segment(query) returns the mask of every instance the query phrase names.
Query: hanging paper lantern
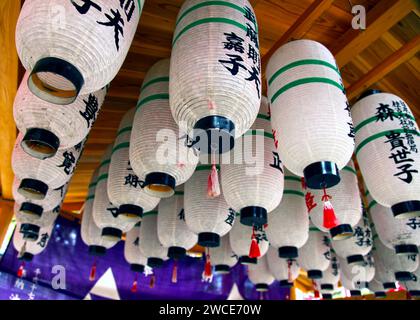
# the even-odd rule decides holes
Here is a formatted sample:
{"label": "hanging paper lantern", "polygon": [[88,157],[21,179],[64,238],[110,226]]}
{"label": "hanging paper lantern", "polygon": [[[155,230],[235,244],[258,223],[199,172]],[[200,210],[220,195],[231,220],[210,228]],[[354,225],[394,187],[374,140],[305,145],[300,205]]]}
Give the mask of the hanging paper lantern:
{"label": "hanging paper lantern", "polygon": [[420,167],[420,155],[417,144],[420,145],[419,128],[411,111],[404,101],[395,95],[374,90],[369,90],[363,94],[359,100],[352,108],[352,116],[354,120],[356,136],[356,154],[363,177],[373,199],[385,207],[391,207],[394,216],[398,218],[411,218],[420,215],[420,177],[418,172]]}
{"label": "hanging paper lantern", "polygon": [[220,247],[209,248],[209,253],[211,257],[211,261],[215,268],[215,272],[219,274],[228,274],[233,267],[235,266],[238,261],[238,258],[233,251],[230,245],[229,235],[226,235],[220,238]]}
{"label": "hanging paper lantern", "polygon": [[374,243],[375,251],[374,249],[375,256],[378,256],[380,260],[386,271],[390,270],[394,272],[395,278],[398,281],[408,281],[411,277],[411,272],[413,272],[418,268],[419,264],[419,260],[418,255],[396,255],[392,250],[387,247],[377,238],[375,238]]}
{"label": "hanging paper lantern", "polygon": [[157,233],[160,242],[163,246],[168,248],[168,257],[176,260],[185,257],[187,251],[194,247],[197,243],[198,237],[196,234],[189,230],[185,221],[184,198],[184,189],[182,184],[181,186],[177,187],[175,193],[171,198],[163,199],[160,202],[158,207],[157,226]]}
{"label": "hanging paper lantern", "polygon": [[157,211],[151,211],[144,214],[140,227],[139,246],[140,251],[147,259],[147,265],[153,268],[161,267],[166,259],[167,261],[168,248],[162,245],[159,240],[158,235],[157,217],[158,213]]}
{"label": "hanging paper lantern", "polygon": [[[395,272],[387,264],[387,260],[384,254],[384,250],[381,254],[381,250],[378,251],[374,245],[372,251],[372,255],[374,259],[375,263],[375,279],[380,282],[383,287],[383,289],[387,290],[392,289],[396,289],[395,281],[396,283]],[[393,252],[390,250],[386,250],[390,253]],[[377,239],[377,234],[376,237]]]}
{"label": "hanging paper lantern", "polygon": [[349,238],[342,240],[332,240],[332,247],[339,256],[346,259],[348,264],[355,264],[364,263],[364,256],[368,254],[371,250],[373,245],[373,236],[372,231],[370,225],[370,221],[365,213],[362,218],[359,222],[354,228],[353,235]]}
{"label": "hanging paper lantern", "polygon": [[293,286],[293,282],[299,277],[300,267],[294,259],[283,259],[278,256],[278,252],[275,247],[270,246],[267,253],[267,260],[269,269],[271,273],[279,283],[281,288],[290,288]]}
{"label": "hanging paper lantern", "polygon": [[[283,167],[279,155],[275,149],[273,137],[271,130],[268,101],[266,97],[262,97],[261,104],[259,113],[255,122],[242,138],[237,141],[237,147],[230,152],[230,163],[221,165],[221,183],[226,202],[236,211],[240,212],[241,217],[240,222],[251,227],[253,225],[260,226],[267,223],[267,214],[274,210],[279,204],[282,198],[283,188]],[[247,160],[255,154],[255,160],[251,163],[247,163]],[[240,157],[239,161],[235,157]]]}
{"label": "hanging paper lantern", "polygon": [[366,195],[369,205],[369,212],[380,240],[390,249],[395,249],[396,254],[407,255],[415,255],[419,253],[418,248],[420,245],[420,217],[405,218],[395,219],[391,209],[378,204],[372,197],[369,191],[367,191]]}
{"label": "hanging paper lantern", "polygon": [[81,223],[81,237],[83,241],[89,248],[89,252],[91,255],[100,256],[105,255],[106,250],[114,246],[118,241],[117,239],[113,239],[102,237],[102,230],[95,223],[93,217],[93,206],[98,176],[99,172],[99,167],[94,172],[91,179],[88,189],[88,193],[87,197],[85,201]]}
{"label": "hanging paper lantern", "polygon": [[373,258],[371,254],[364,257],[365,259],[363,264],[353,265],[348,263],[344,258],[338,257],[339,262],[342,276],[343,276],[351,281],[356,289],[360,290],[368,287],[368,283],[372,280],[375,274],[375,268]]}
{"label": "hanging paper lantern", "polygon": [[170,106],[175,120],[183,131],[192,134],[195,147],[202,152],[215,153],[229,151],[234,146],[234,139],[244,134],[251,126],[255,120],[260,105],[261,93],[261,72],[257,21],[251,5],[247,0],[235,0],[215,3],[204,0],[186,0],[182,6],[178,15],[172,45],[170,80]]}
{"label": "hanging paper lantern", "polygon": [[55,104],[67,105],[73,102],[79,94],[91,93],[105,86],[116,76],[127,54],[135,34],[143,6],[144,0],[135,1],[123,0],[67,1],[49,1],[36,0],[25,2],[21,10],[16,29],[16,43],[18,54],[22,63],[26,69],[31,71],[28,81],[29,89],[40,98]]}
{"label": "hanging paper lantern", "polygon": [[141,222],[139,222],[128,232],[126,234],[124,249],[124,255],[125,259],[130,265],[131,270],[142,274],[147,264],[147,258],[142,255],[139,247],[140,239],[140,228]]}
{"label": "hanging paper lantern", "polygon": [[205,247],[218,247],[220,243],[220,238],[229,232],[234,224],[236,212],[228,206],[222,194],[217,197],[208,197],[207,190],[207,182],[209,174],[212,169],[212,165],[199,165],[191,178],[185,183],[184,188],[185,192],[184,199],[185,217],[188,228],[198,235],[198,244]]}
{"label": "hanging paper lantern", "polygon": [[239,258],[239,263],[244,264],[256,264],[258,259],[264,256],[267,252],[269,247],[269,243],[263,226],[259,227],[251,227],[237,222],[233,225],[232,229],[229,234],[230,245],[233,251]]}
{"label": "hanging paper lantern", "polygon": [[266,256],[265,256],[258,260],[257,264],[249,265],[248,270],[248,277],[251,282],[256,286],[256,290],[260,292],[265,292],[269,290],[269,285],[271,285],[275,280],[274,276],[270,272]]}
{"label": "hanging paper lantern", "polygon": [[132,124],[135,112],[135,107],[126,113],[120,123],[117,135],[114,144],[109,168],[108,191],[108,195],[111,203],[119,208],[119,214],[124,215],[141,217],[144,212],[151,211],[158,203],[160,199],[155,197],[150,196],[142,189],[144,182],[141,178],[134,173],[129,160],[129,149]]}
{"label": "hanging paper lantern", "polygon": [[420,267],[418,267],[416,271],[412,273],[412,275],[411,279],[405,282],[404,284],[408,290],[408,291],[411,296],[412,297],[416,298],[420,298]]}
{"label": "hanging paper lantern", "polygon": [[55,156],[45,160],[40,160],[31,156],[24,151],[21,146],[22,135],[20,133],[15,144],[14,150],[12,156],[12,168],[16,177],[20,180],[20,184],[18,188],[18,192],[28,199],[39,200],[44,199],[48,192],[64,185],[71,179],[82,151],[84,142],[72,148],[59,151]]}
{"label": "hanging paper lantern", "polygon": [[15,177],[13,183],[12,188],[12,192],[15,202],[21,206],[25,207],[25,209],[20,211],[24,211],[28,214],[32,214],[41,217],[44,211],[51,211],[55,209],[60,206],[66,194],[68,186],[68,183],[56,189],[49,189],[47,192],[45,197],[41,200],[35,200],[27,198],[19,192],[19,187],[22,182]]}
{"label": "hanging paper lantern", "polygon": [[332,250],[331,255],[331,260],[330,264],[327,269],[323,272],[322,278],[315,280],[320,289],[324,297],[324,293],[330,293],[335,290],[338,286],[338,284],[340,277],[340,264],[336,255]]}
{"label": "hanging paper lantern", "polygon": [[94,123],[97,118],[99,111],[104,101],[107,91],[106,87],[95,92],[79,96],[71,105],[62,106],[42,100],[37,97],[30,92],[27,83],[29,73],[26,73],[16,95],[13,112],[16,125],[22,135],[19,139],[19,143],[24,151],[30,155],[39,159],[54,157],[58,149],[68,149],[80,144],[87,136]]}
{"label": "hanging paper lantern", "polygon": [[373,292],[376,298],[386,298],[386,293],[383,286],[381,282],[376,279],[376,274],[375,277],[370,281],[368,286],[370,291]]}
{"label": "hanging paper lantern", "polygon": [[309,232],[309,236],[307,242],[299,249],[297,261],[302,269],[306,270],[310,279],[318,279],[322,278],[323,273],[328,267],[330,263],[331,256],[330,241],[327,235],[323,233],[318,229],[312,225],[310,225]]}
{"label": "hanging paper lantern", "polygon": [[298,40],[289,42],[278,49],[269,60],[267,68],[268,93],[271,105],[271,118],[273,130],[278,148],[285,166],[296,175],[304,177],[308,187],[312,189],[330,188],[339,183],[340,179],[339,171],[348,163],[352,155],[354,147],[354,135],[350,109],[342,82],[341,75],[334,58],[330,51],[320,43],[309,40]]}
{"label": "hanging paper lantern", "polygon": [[19,232],[23,234],[24,239],[30,241],[37,241],[40,235],[41,235],[40,230],[49,226],[53,224],[57,217],[60,212],[60,207],[59,207],[53,211],[43,212],[41,217],[37,215],[38,206],[35,207],[31,204],[27,203],[23,205],[16,203],[14,205],[14,213],[16,217],[16,220],[20,222],[20,227]]}
{"label": "hanging paper lantern", "polygon": [[141,218],[137,216],[120,214],[118,208],[111,203],[108,196],[107,188],[109,175],[108,176],[110,160],[112,151],[112,145],[109,145],[101,159],[93,204],[93,218],[95,223],[102,231],[102,236],[106,238],[110,241],[120,240],[124,232],[128,232]]}
{"label": "hanging paper lantern", "polygon": [[137,110],[134,118],[130,144],[130,161],[136,175],[145,177],[144,190],[151,195],[162,198],[172,196],[176,185],[182,184],[191,177],[199,160],[192,149],[183,141],[187,139],[180,131],[171,114],[169,104],[169,59],[159,61],[153,65],[146,75],[137,106]]}
{"label": "hanging paper lantern", "polygon": [[[353,227],[359,222],[363,212],[362,205],[357,179],[357,174],[352,160],[340,171],[341,182],[328,190],[328,195],[325,190],[307,189],[305,197],[308,211],[311,221],[316,227],[325,232],[329,232],[331,236],[334,240],[341,240],[353,236]],[[334,203],[334,213],[329,217],[329,210],[326,210],[325,196],[329,197]]]}
{"label": "hanging paper lantern", "polygon": [[291,173],[285,168],[285,176],[283,197],[279,206],[268,215],[268,223],[266,229],[267,237],[272,247],[278,248],[278,254],[280,258],[293,259],[297,258],[298,254],[298,249],[302,247],[306,242],[308,238],[309,220],[305,204],[304,195],[301,184],[301,179]]}
{"label": "hanging paper lantern", "polygon": [[40,228],[39,232],[40,236],[38,241],[29,241],[23,234],[18,231],[22,229],[22,224],[19,222],[17,222],[15,231],[13,237],[13,245],[17,252],[18,250],[18,259],[23,261],[28,262],[32,261],[33,257],[41,253],[46,248],[51,237],[53,231],[54,223]]}

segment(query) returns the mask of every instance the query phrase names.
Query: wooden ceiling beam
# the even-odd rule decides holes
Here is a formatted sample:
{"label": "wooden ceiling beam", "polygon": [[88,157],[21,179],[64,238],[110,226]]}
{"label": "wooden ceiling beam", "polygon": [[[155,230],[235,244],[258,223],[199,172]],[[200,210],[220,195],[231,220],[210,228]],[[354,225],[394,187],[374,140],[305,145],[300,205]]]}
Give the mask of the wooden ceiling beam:
{"label": "wooden ceiling beam", "polygon": [[276,41],[269,51],[262,57],[262,68],[264,71],[268,61],[277,49],[289,41],[295,39],[299,39],[303,37],[306,33],[311,28],[313,24],[324,12],[330,8],[334,0],[315,0],[304,12],[288,30],[284,33],[280,39]]}
{"label": "wooden ceiling beam", "polygon": [[15,29],[21,6],[21,0],[6,0],[0,2],[0,46],[2,53],[0,61],[0,112],[1,116],[0,125],[1,138],[0,149],[0,180],[3,199],[13,199],[12,190],[12,185],[14,176],[11,166],[11,157],[17,133],[13,115],[13,104],[17,89],[18,83],[18,75],[19,65],[15,42]]}
{"label": "wooden ceiling beam", "polygon": [[402,47],[389,56],[381,63],[372,69],[357,81],[350,85],[347,91],[347,95],[350,100],[356,97],[375,83],[382,79],[389,73],[395,69],[403,63],[413,57],[416,53],[420,51],[420,35],[417,36],[407,43]]}
{"label": "wooden ceiling beam", "polygon": [[381,37],[384,33],[401,20],[409,13],[416,8],[415,0],[382,0],[371,10],[367,13],[366,22],[367,27],[366,30],[359,30],[351,28],[330,48],[335,57],[340,68],[350,62],[355,56],[359,54],[368,47],[375,41]]}

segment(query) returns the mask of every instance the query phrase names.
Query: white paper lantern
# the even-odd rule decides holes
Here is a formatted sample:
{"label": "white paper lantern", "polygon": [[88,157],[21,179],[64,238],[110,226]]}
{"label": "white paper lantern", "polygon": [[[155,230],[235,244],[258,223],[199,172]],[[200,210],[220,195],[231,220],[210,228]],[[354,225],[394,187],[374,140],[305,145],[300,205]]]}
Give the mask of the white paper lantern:
{"label": "white paper lantern", "polygon": [[[231,231],[229,233],[229,237],[230,245],[233,251],[239,258],[239,263],[244,264],[257,264],[257,259],[263,257],[267,253],[269,246],[269,242],[265,231],[264,226],[258,227],[251,227],[243,224],[236,221],[233,226]],[[252,248],[252,242],[254,238],[259,249],[259,256],[255,257],[251,254]]]}
{"label": "white paper lantern", "polygon": [[381,282],[376,279],[376,275],[369,283],[368,286],[370,291],[374,293],[376,299],[377,298],[386,298],[386,293],[383,286]]}
{"label": "white paper lantern", "polygon": [[137,110],[134,118],[130,144],[130,161],[136,175],[145,176],[145,191],[151,195],[162,198],[173,196],[175,186],[182,184],[191,177],[199,160],[193,149],[188,147],[184,140],[183,134],[179,129],[172,116],[169,105],[169,59],[159,61],[153,65],[146,75],[137,106]]}
{"label": "white paper lantern", "polygon": [[198,143],[194,146],[203,152],[224,152],[233,148],[235,137],[239,137],[251,127],[257,115],[260,104],[261,94],[261,73],[257,22],[252,8],[248,0],[232,0],[215,3],[204,0],[186,0],[182,6],[178,15],[172,45],[170,80],[170,103],[173,117],[183,131],[193,135],[193,140]]}
{"label": "white paper lantern", "polygon": [[375,274],[375,270],[374,261],[372,255],[368,254],[368,255],[364,257],[364,263],[358,264],[356,265],[347,263],[345,259],[338,257],[341,271],[342,276],[343,275],[353,283],[355,288],[359,290],[366,288],[368,288],[368,284],[373,278]]}
{"label": "white paper lantern", "polygon": [[32,261],[33,257],[43,252],[47,246],[52,234],[53,230],[54,224],[53,224],[40,228],[39,233],[40,237],[35,241],[30,241],[20,232],[22,225],[20,222],[17,222],[15,231],[13,237],[13,245],[17,252],[18,250],[18,256],[19,260],[28,261]]}
{"label": "white paper lantern", "polygon": [[93,218],[95,223],[102,231],[102,236],[111,241],[120,240],[124,232],[128,232],[141,218],[137,216],[120,214],[118,208],[111,203],[108,196],[107,187],[107,181],[109,177],[109,167],[112,150],[112,145],[109,145],[104,154],[101,160],[101,164],[100,164],[93,205]]}
{"label": "white paper lantern", "polygon": [[[323,201],[324,190],[307,189],[306,193],[307,207],[310,219],[316,227],[325,232],[329,232],[331,236],[334,240],[341,240],[352,236],[353,232],[352,228],[360,221],[363,212],[361,199],[357,179],[357,174],[352,160],[340,171],[341,182],[326,191],[331,198],[331,203],[333,203],[335,213],[336,221],[329,221],[325,215]],[[328,224],[332,222],[332,226]]]}
{"label": "white paper lantern", "polygon": [[417,149],[420,145],[419,129],[412,112],[402,99],[392,94],[379,92],[375,90],[370,90],[364,94],[352,108],[352,116],[354,120],[356,136],[356,154],[362,175],[373,199],[383,206],[391,208],[395,217],[402,218],[410,218],[420,215],[420,178],[419,174],[420,164],[420,154]]}
{"label": "white paper lantern", "polygon": [[266,255],[269,269],[271,273],[279,283],[281,288],[290,288],[293,286],[293,282],[299,277],[300,268],[296,261],[292,259],[283,259],[278,256],[278,252],[275,247],[270,246]]}
{"label": "white paper lantern", "polygon": [[323,298],[325,293],[330,293],[334,291],[338,287],[338,283],[340,279],[340,264],[338,259],[335,253],[331,251],[331,261],[328,267],[323,273],[322,278],[315,280],[319,288],[323,293]]}
{"label": "white paper lantern", "polygon": [[372,198],[369,191],[366,192],[366,197],[369,204],[368,207],[371,218],[375,226],[375,228],[380,240],[389,248],[395,250],[396,254],[409,255],[418,254],[418,246],[420,246],[420,217],[405,218],[395,219],[391,209],[383,206],[379,204],[374,200]]}
{"label": "white paper lantern", "polygon": [[187,251],[194,247],[197,243],[198,237],[195,233],[189,230],[185,221],[184,198],[184,189],[182,185],[177,187],[173,196],[169,198],[161,200],[158,207],[157,228],[158,237],[160,242],[163,246],[168,248],[168,258],[179,259],[185,256]]}
{"label": "white paper lantern", "polygon": [[306,209],[304,195],[301,183],[301,179],[294,175],[285,168],[285,176],[283,197],[279,206],[272,211],[268,216],[268,223],[266,229],[267,237],[271,245],[278,249],[278,254],[280,258],[295,259],[298,255],[298,249],[302,247],[306,242],[308,238],[309,222],[308,214]]}
{"label": "white paper lantern", "polygon": [[[395,272],[387,264],[387,260],[383,252],[382,254],[380,249],[378,252],[374,246],[372,250],[372,255],[374,259],[375,263],[375,279],[380,282],[383,287],[383,289],[387,290],[392,289],[396,289],[395,281],[396,283]],[[392,250],[388,250],[388,254],[392,254]]]}
{"label": "white paper lantern", "polygon": [[185,192],[184,197],[185,219],[189,229],[198,235],[198,244],[207,247],[218,247],[220,243],[220,238],[226,234],[231,230],[235,220],[235,211],[230,208],[224,199],[223,194],[214,198],[209,198],[207,192],[207,180],[212,167],[209,165],[199,165],[191,178],[185,183],[184,188]]}
{"label": "white paper lantern", "polygon": [[[279,155],[276,150],[271,129],[268,101],[266,97],[262,97],[261,104],[259,113],[256,120],[250,129],[241,138],[236,141],[236,147],[230,153],[230,159],[229,163],[222,162],[221,169],[221,184],[226,201],[235,211],[240,212],[241,216],[240,221],[244,224],[250,226],[255,225],[260,226],[267,223],[267,214],[274,210],[279,204],[282,198],[283,190],[283,167]],[[249,159],[254,156],[255,160],[249,163]]]}
{"label": "white paper lantern", "polygon": [[15,176],[12,187],[12,191],[13,197],[16,203],[22,206],[23,205],[27,208],[23,211],[25,211],[29,214],[33,214],[38,216],[42,216],[43,211],[51,211],[55,209],[60,206],[67,192],[68,184],[67,184],[56,189],[49,189],[45,196],[42,200],[35,200],[27,198],[18,191],[21,181],[16,178]]}
{"label": "white paper lantern", "polygon": [[314,226],[310,225],[309,232],[309,236],[307,242],[299,249],[298,256],[297,260],[301,268],[307,271],[309,279],[318,279],[322,278],[323,273],[328,267],[330,263],[331,256],[330,241],[327,235],[326,235]]}
{"label": "white paper lantern", "polygon": [[149,196],[142,188],[144,184],[144,180],[135,174],[131,166],[129,159],[129,153],[130,139],[132,128],[132,124],[135,112],[135,107],[126,113],[120,123],[116,139],[114,143],[109,170],[109,178],[107,182],[108,194],[111,203],[119,208],[120,214],[142,217],[143,212],[151,211],[159,202],[160,198]]}
{"label": "white paper lantern", "polygon": [[381,265],[385,266],[385,271],[392,270],[397,281],[408,281],[411,277],[410,273],[415,271],[419,265],[419,260],[418,255],[412,255],[408,256],[404,255],[396,255],[392,250],[387,247],[377,238],[374,241],[375,252],[375,256],[379,256],[383,264]]}
{"label": "white paper lantern", "polygon": [[17,191],[23,196],[29,199],[38,200],[43,200],[48,193],[68,183],[74,172],[83,148],[83,143],[69,149],[63,149],[58,151],[55,156],[44,160],[37,159],[31,156],[24,151],[21,146],[22,135],[20,134],[17,138],[12,156],[12,168],[16,177],[21,181]]}
{"label": "white paper lantern", "polygon": [[34,0],[25,2],[21,10],[16,29],[16,44],[19,57],[26,70],[32,71],[28,83],[32,92],[43,99],[56,104],[69,104],[80,94],[91,93],[107,85],[116,75],[125,59],[135,34],[143,6],[144,0],[135,1],[127,0],[64,1],[54,0],[50,1]]}
{"label": "white paper lantern", "polygon": [[348,264],[355,264],[364,263],[364,258],[371,250],[373,246],[373,234],[372,230],[370,226],[370,221],[365,213],[362,218],[359,222],[354,228],[353,235],[349,238],[342,240],[332,240],[332,247],[338,255],[342,258],[346,259]]}
{"label": "white paper lantern", "polygon": [[87,197],[85,201],[83,213],[81,223],[81,237],[83,241],[89,248],[89,254],[96,255],[100,256],[105,254],[106,250],[112,247],[117,243],[119,239],[109,239],[105,237],[102,237],[102,229],[97,226],[94,221],[93,216],[93,206],[98,176],[99,172],[99,168],[97,168],[93,174],[88,188],[88,193]]}
{"label": "white paper lantern", "polygon": [[153,268],[161,267],[166,259],[167,261],[168,248],[163,246],[160,242],[158,236],[157,223],[157,219],[158,211],[151,211],[144,214],[140,227],[139,248],[141,252],[147,259],[147,265]]}
{"label": "white paper lantern", "polygon": [[125,259],[130,265],[131,271],[142,273],[147,265],[147,259],[141,252],[139,247],[140,235],[140,226],[141,222],[137,223],[130,231],[126,233],[126,237],[124,247],[124,255]]}
{"label": "white paper lantern", "polygon": [[412,277],[411,280],[405,282],[404,284],[408,290],[411,297],[418,298],[420,297],[420,267],[418,267],[416,271],[412,273]]}
{"label": "white paper lantern", "polygon": [[226,274],[230,272],[230,269],[234,267],[238,261],[238,258],[233,251],[230,245],[229,235],[226,235],[220,238],[220,247],[209,248],[209,254],[211,258],[211,262],[215,267],[215,272],[219,274]]}
{"label": "white paper lantern", "polygon": [[40,230],[47,227],[53,225],[60,211],[60,207],[58,210],[52,211],[43,212],[41,217],[35,214],[29,213],[28,214],[29,210],[15,202],[14,207],[14,212],[16,219],[20,224],[20,231],[23,235],[24,239],[30,241],[37,241],[41,235]]}
{"label": "white paper lantern", "polygon": [[309,188],[316,189],[329,188],[340,182],[339,172],[349,161],[352,155],[354,147],[354,135],[350,109],[342,82],[341,75],[334,58],[330,51],[320,43],[310,40],[298,40],[289,42],[278,49],[269,60],[267,67],[268,95],[271,103],[271,119],[276,141],[285,166],[296,175],[304,177]]}
{"label": "white paper lantern", "polygon": [[253,264],[249,265],[248,270],[248,277],[251,282],[256,286],[256,290],[260,292],[265,292],[269,290],[269,287],[275,280],[274,276],[270,272],[266,256],[265,256],[258,260],[257,264]]}
{"label": "white paper lantern", "polygon": [[51,103],[40,99],[31,93],[27,85],[27,80],[29,73],[26,73],[15,97],[13,113],[17,128],[22,133],[21,144],[23,149],[32,156],[41,159],[52,157],[55,155],[58,149],[68,149],[81,143],[88,135],[98,115],[100,109],[104,101],[107,91],[106,87],[95,92],[79,96],[74,102],[69,105],[63,106]]}

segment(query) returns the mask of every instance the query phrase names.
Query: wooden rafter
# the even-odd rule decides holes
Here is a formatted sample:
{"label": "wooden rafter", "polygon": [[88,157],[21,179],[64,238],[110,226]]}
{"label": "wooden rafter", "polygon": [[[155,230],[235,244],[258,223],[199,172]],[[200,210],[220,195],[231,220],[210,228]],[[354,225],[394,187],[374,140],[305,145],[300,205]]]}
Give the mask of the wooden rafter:
{"label": "wooden rafter", "polygon": [[366,30],[358,30],[351,28],[343,35],[331,49],[332,53],[334,54],[338,64],[341,67],[345,65],[351,61],[353,57],[357,55],[367,48],[383,34],[393,26],[405,17],[408,13],[416,8],[415,0],[382,0],[371,10],[367,14],[366,22],[367,26]]}
{"label": "wooden rafter", "polygon": [[334,0],[315,0],[296,21],[283,35],[262,58],[262,68],[264,71],[270,57],[275,53],[277,49],[289,41],[295,39],[300,39],[306,34],[313,24],[324,12],[330,8]]}
{"label": "wooden rafter", "polygon": [[362,77],[354,83],[350,85],[347,91],[347,95],[350,100],[361,94],[364,90],[368,88],[375,83],[380,80],[400,65],[414,56],[418,52],[420,51],[420,35],[417,35],[416,37],[388,57],[381,63],[375,67]]}

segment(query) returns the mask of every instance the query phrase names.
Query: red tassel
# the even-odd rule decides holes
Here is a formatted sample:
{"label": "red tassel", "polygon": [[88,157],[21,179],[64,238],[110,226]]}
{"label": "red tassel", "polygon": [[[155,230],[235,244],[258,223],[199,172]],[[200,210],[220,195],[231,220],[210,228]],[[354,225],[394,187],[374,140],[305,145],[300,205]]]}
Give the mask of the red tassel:
{"label": "red tassel", "polygon": [[155,284],[156,278],[154,274],[152,275],[151,276],[151,277],[149,285],[150,288],[154,288],[155,286]]}
{"label": "red tassel", "polygon": [[214,157],[215,157],[213,153],[212,155],[212,168],[210,173],[208,177],[208,182],[207,191],[208,197],[213,198],[220,196],[221,193],[219,179]]}
{"label": "red tassel", "polygon": [[330,201],[329,201],[332,197],[326,193],[326,190],[324,186],[324,194],[322,197],[322,201],[324,202],[323,215],[323,226],[328,230],[335,227],[339,225],[339,222],[335,214],[334,209]]}
{"label": "red tassel", "polygon": [[301,179],[301,185],[303,190],[306,190],[307,188],[306,184],[305,179],[303,176]]}
{"label": "red tassel", "polygon": [[314,292],[314,298],[320,298],[320,293],[317,289],[315,281],[312,281]]}
{"label": "red tassel", "polygon": [[255,230],[253,226],[252,234],[252,238],[250,247],[249,256],[251,258],[259,258],[261,255],[259,246],[255,235]]}
{"label": "red tassel", "polygon": [[412,298],[408,290],[406,292],[406,300],[412,300]]}
{"label": "red tassel", "polygon": [[177,283],[177,262],[175,259],[174,261],[172,273],[172,283]]}
{"label": "red tassel", "polygon": [[135,293],[136,292],[137,292],[138,283],[137,279],[138,281],[138,273],[135,273],[135,278],[132,285],[131,290],[131,292]]}
{"label": "red tassel", "polygon": [[91,268],[89,278],[90,281],[94,281],[96,277],[96,260],[95,260]]}
{"label": "red tassel", "polygon": [[17,273],[17,277],[22,278],[24,271],[24,265],[25,265],[23,261],[18,269]]}
{"label": "red tassel", "polygon": [[212,268],[211,264],[210,255],[207,248],[206,261],[204,271],[204,275],[206,278],[210,278],[212,275]]}

